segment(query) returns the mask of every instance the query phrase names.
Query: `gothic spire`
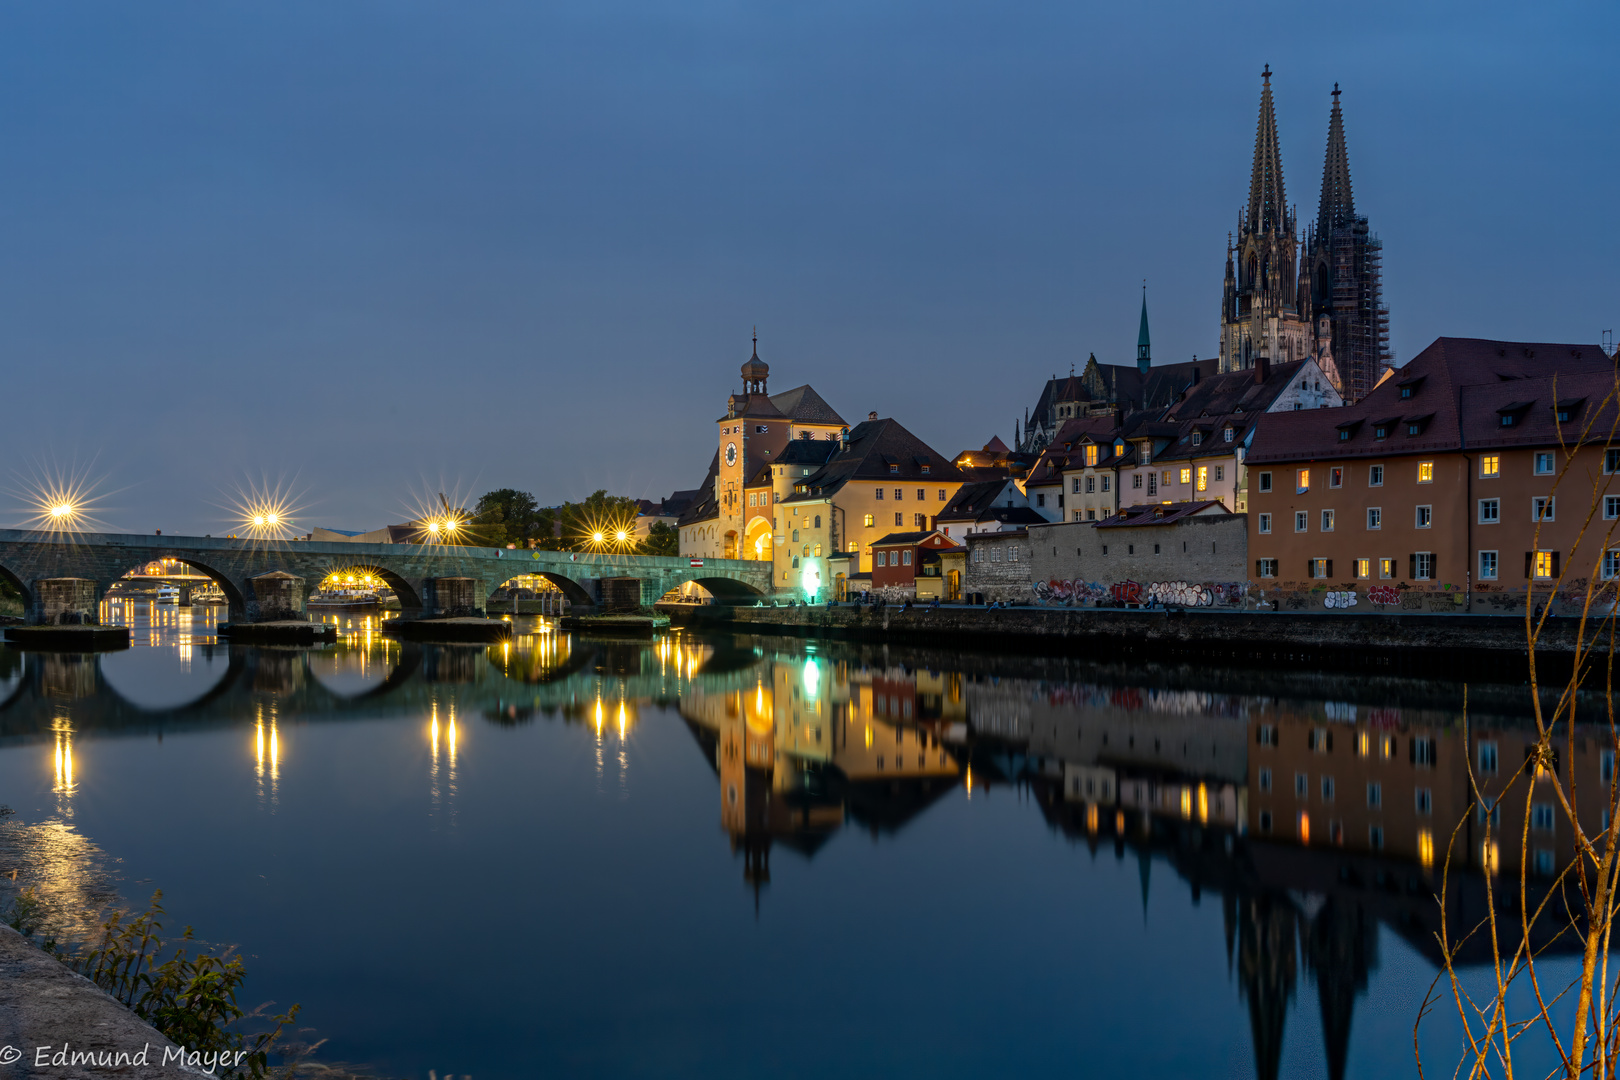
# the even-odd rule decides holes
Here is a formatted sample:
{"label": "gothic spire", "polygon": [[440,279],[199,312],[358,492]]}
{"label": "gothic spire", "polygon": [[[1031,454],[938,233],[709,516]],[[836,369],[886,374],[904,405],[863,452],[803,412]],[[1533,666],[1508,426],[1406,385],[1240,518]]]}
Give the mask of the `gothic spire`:
{"label": "gothic spire", "polygon": [[1340,90],[1335,82],[1328,136],[1317,227],[1319,235],[1327,236],[1335,226],[1341,224],[1354,214],[1350,173],[1339,100]]}
{"label": "gothic spire", "polygon": [[1286,203],[1278,137],[1270,81],[1269,63],[1263,73],[1263,83],[1249,197],[1248,227],[1251,231],[1268,232],[1286,232]]}
{"label": "gothic spire", "polygon": [[1148,319],[1145,297],[1145,282],[1143,288],[1138,345],[1137,344],[1137,362],[1140,373],[1145,376],[1151,364],[1150,355],[1151,355]]}

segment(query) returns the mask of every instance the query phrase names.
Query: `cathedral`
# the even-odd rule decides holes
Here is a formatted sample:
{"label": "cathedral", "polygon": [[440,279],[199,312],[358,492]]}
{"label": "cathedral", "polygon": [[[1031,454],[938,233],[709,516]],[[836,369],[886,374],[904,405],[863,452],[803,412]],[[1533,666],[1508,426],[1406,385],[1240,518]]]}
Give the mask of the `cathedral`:
{"label": "cathedral", "polygon": [[1240,211],[1235,242],[1229,236],[1222,305],[1219,369],[1222,373],[1253,368],[1261,357],[1277,364],[1313,357],[1349,402],[1361,398],[1377,384],[1388,365],[1388,314],[1381,297],[1381,245],[1354,211],[1338,87],[1334,88],[1319,212],[1302,245],[1299,240],[1296,214],[1287,203],[1268,64],[1265,69],[1247,207]]}

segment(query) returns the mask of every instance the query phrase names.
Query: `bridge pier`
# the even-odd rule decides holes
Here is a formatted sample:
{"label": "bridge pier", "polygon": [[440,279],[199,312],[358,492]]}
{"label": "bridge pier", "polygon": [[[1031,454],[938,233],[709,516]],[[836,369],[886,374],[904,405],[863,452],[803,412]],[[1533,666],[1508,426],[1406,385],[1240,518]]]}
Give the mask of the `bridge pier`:
{"label": "bridge pier", "polygon": [[247,600],[247,617],[250,622],[307,621],[305,606],[305,579],[284,571],[272,571],[249,579],[250,591]]}
{"label": "bridge pier", "polygon": [[422,615],[426,617],[484,617],[488,591],[482,579],[470,577],[453,576],[431,578],[424,580]]}
{"label": "bridge pier", "polygon": [[33,583],[34,605],[27,619],[31,625],[93,625],[99,623],[99,600],[100,592],[94,579],[72,577],[38,579]]}

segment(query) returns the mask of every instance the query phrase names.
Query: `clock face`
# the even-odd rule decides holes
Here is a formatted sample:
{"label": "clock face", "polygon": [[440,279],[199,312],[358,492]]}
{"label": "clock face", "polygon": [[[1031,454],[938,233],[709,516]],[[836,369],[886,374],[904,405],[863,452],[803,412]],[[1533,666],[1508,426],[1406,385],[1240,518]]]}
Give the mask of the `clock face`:
{"label": "clock face", "polygon": [[737,458],[737,448],[735,442],[727,444],[725,451],[725,461],[728,466],[735,465]]}

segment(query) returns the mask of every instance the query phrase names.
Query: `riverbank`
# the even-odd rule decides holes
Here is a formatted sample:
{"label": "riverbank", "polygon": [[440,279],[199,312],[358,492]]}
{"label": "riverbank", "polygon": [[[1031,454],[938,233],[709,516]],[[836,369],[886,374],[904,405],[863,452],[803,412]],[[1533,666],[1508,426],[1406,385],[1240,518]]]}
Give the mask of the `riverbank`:
{"label": "riverbank", "polygon": [[[1354,618],[1305,612],[1231,612],[1188,610],[1066,609],[1023,607],[995,609],[973,606],[912,607],[747,607],[663,605],[676,628],[724,630],[863,641],[903,642],[1004,652],[1009,651],[1137,661],[1214,661],[1245,667],[1311,666],[1320,670],[1374,671],[1387,674],[1501,682],[1523,681],[1529,676],[1523,617],[1476,615],[1367,615]],[[1543,634],[1538,656],[1544,677],[1566,677],[1576,642],[1577,619],[1553,619]]]}

